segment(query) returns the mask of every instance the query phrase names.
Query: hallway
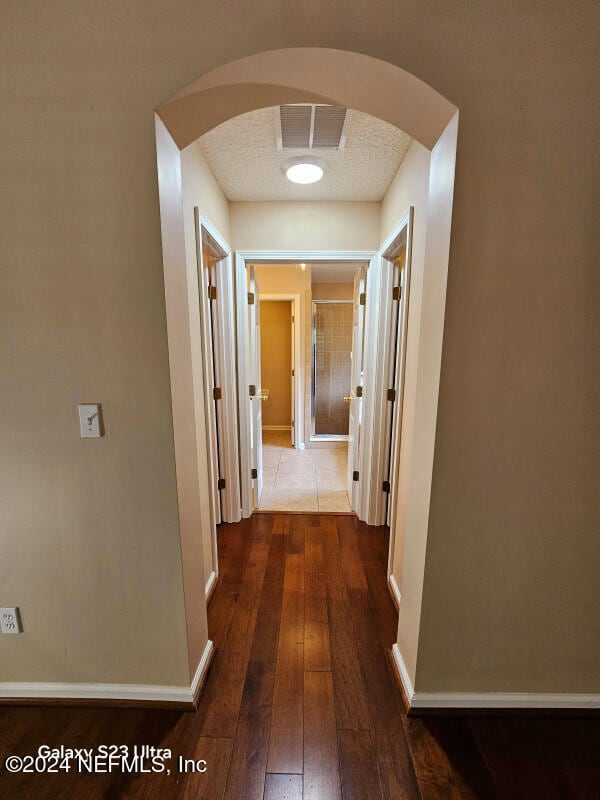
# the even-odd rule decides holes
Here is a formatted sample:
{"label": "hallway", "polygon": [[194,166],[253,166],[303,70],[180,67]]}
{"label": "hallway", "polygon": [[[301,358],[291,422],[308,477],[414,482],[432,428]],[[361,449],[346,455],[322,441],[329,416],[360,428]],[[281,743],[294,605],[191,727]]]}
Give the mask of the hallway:
{"label": "hallway", "polygon": [[[172,749],[171,774],[15,774],[0,768],[0,796],[17,800],[123,800],[127,798],[217,800],[414,800],[472,800],[476,798],[565,800],[597,797],[599,728],[596,718],[470,717],[407,718],[388,654],[396,635],[396,614],[386,586],[387,530],[365,526],[348,516],[257,514],[240,524],[222,526],[219,531],[221,577],[209,609],[209,632],[217,650],[197,713],[166,710],[53,707],[0,709],[0,764],[8,754],[29,754],[41,745],[94,748],[101,744],[150,745]],[[178,756],[207,760],[206,774],[178,774],[175,764]]]}

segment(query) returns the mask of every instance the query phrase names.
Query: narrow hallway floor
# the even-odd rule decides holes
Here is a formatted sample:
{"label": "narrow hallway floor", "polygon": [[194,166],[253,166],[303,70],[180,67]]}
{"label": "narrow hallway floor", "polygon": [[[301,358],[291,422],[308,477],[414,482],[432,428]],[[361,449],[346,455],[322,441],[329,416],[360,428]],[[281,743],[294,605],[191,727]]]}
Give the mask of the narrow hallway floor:
{"label": "narrow hallway floor", "polygon": [[313,512],[351,512],[347,491],[347,442],[336,443],[326,448],[295,449],[290,443],[290,431],[270,431],[263,431],[263,489],[258,508],[262,510]]}

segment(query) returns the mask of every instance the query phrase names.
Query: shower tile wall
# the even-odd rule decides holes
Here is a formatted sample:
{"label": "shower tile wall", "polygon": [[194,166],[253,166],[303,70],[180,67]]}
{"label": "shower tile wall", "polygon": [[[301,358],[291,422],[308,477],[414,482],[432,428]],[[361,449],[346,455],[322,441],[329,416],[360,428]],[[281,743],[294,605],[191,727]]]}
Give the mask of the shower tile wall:
{"label": "shower tile wall", "polygon": [[316,368],[315,431],[316,435],[347,435],[349,424],[349,406],[342,398],[350,393],[351,373],[351,356],[353,321],[353,303],[316,303]]}

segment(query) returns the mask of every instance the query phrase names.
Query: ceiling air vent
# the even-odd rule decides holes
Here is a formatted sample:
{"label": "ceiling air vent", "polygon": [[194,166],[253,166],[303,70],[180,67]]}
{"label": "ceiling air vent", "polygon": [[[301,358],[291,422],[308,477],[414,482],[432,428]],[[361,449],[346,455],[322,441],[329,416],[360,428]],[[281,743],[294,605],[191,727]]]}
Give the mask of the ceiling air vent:
{"label": "ceiling air vent", "polygon": [[317,150],[330,149],[342,149],[345,144],[348,115],[346,108],[326,105],[302,104],[280,106],[277,110],[276,119],[277,150],[300,149]]}

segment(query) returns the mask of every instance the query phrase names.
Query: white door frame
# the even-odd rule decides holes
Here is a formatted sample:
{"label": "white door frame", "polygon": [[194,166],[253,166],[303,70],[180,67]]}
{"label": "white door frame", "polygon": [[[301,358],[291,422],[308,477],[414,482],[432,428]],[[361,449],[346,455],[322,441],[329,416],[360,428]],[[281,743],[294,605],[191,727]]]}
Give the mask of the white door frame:
{"label": "white door frame", "polygon": [[381,249],[384,258],[406,230],[406,260],[400,276],[401,295],[400,299],[395,366],[395,381],[394,385],[395,395],[392,417],[391,446],[391,462],[389,466],[390,493],[388,502],[390,511],[388,515],[390,533],[388,563],[388,580],[392,574],[395,543],[398,494],[398,480],[402,434],[402,421],[404,394],[409,302],[412,253],[412,238],[414,219],[414,207],[411,206],[384,242]]}
{"label": "white door frame", "polygon": [[[213,346],[208,340],[209,329],[205,299],[206,286],[203,281],[203,273],[199,272],[200,309],[203,337],[205,408],[209,409],[208,422],[211,426],[216,424],[213,408],[213,395],[212,374],[208,363],[214,345],[215,377],[221,391],[218,433],[219,459],[219,476],[210,475],[211,480],[225,479],[225,487],[220,490],[221,506],[221,521],[236,522],[241,519],[239,468],[239,448],[237,418],[237,400],[235,350],[233,277],[231,265],[231,248],[211,222],[195,206],[196,241],[198,265],[202,269],[202,233],[205,232],[224,257],[216,264],[216,313],[213,317],[212,332],[215,341]],[[210,431],[207,436],[211,467],[215,463],[212,452],[215,437]],[[211,486],[211,516],[214,523],[219,515],[214,505],[213,494]],[[216,524],[214,524],[214,546],[216,562]]]}
{"label": "white door frame", "polygon": [[202,352],[202,368],[204,411],[206,436],[209,492],[209,505],[211,533],[212,569],[205,588],[207,597],[215,585],[218,574],[218,555],[216,526],[220,519],[220,505],[218,501],[216,486],[218,477],[217,470],[218,461],[216,435],[216,425],[214,401],[210,395],[212,383],[212,351],[209,315],[210,311],[209,306],[208,291],[203,267],[202,226],[206,224],[206,220],[202,221],[197,206],[194,210],[196,258],[198,277],[198,291]]}
{"label": "white door frame", "polygon": [[[407,258],[405,274],[410,275],[410,246],[412,234],[413,207],[409,207],[370,263],[367,276],[365,320],[365,363],[363,397],[364,441],[373,443],[360,449],[358,517],[371,525],[385,525],[388,495],[383,489],[384,480],[396,481],[400,439],[398,427],[401,419],[403,385],[390,386],[396,361],[393,356],[396,343],[391,337],[391,327],[397,313],[403,313],[397,335],[402,337],[398,350],[404,357],[406,334],[408,291],[403,291],[400,300],[401,310],[395,308],[392,293],[394,286],[394,271],[390,263],[383,256],[403,231],[407,228]],[[391,408],[387,389],[396,389],[395,400]],[[390,524],[390,553],[393,552],[393,526]],[[392,464],[388,463],[390,437],[392,441]],[[397,494],[390,492],[389,503],[396,503]],[[403,377],[403,361],[395,377]],[[395,508],[391,519],[395,525]],[[369,481],[360,478],[369,475]]]}
{"label": "white door frame", "polygon": [[[250,348],[248,339],[247,306],[247,264],[294,264],[315,261],[354,261],[368,263],[374,255],[374,251],[338,251],[278,250],[245,250],[235,252],[235,279],[236,293],[238,390],[239,431],[239,454],[240,460],[242,517],[249,517],[252,513],[252,494],[250,452],[251,454],[251,427],[250,404],[246,402],[248,397]],[[304,381],[297,381],[296,390],[302,400],[304,389]],[[300,420],[296,419],[296,432],[302,433],[304,414]],[[300,353],[303,333],[296,324],[296,336],[300,338]],[[303,444],[303,437],[298,436],[299,450]],[[296,363],[304,364],[303,359]]]}

